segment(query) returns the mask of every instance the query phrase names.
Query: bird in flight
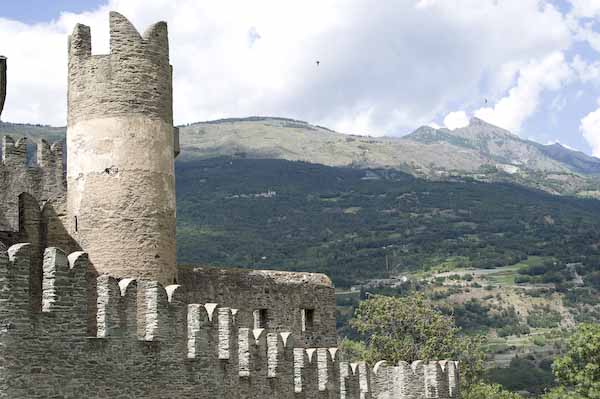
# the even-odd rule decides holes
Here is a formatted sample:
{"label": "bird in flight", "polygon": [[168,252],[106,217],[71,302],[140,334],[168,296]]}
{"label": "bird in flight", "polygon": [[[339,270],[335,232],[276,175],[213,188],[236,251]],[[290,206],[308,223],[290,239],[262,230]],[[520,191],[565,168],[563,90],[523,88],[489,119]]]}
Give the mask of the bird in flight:
{"label": "bird in flight", "polygon": [[316,62],[317,68],[320,64],[320,62],[318,59]]}

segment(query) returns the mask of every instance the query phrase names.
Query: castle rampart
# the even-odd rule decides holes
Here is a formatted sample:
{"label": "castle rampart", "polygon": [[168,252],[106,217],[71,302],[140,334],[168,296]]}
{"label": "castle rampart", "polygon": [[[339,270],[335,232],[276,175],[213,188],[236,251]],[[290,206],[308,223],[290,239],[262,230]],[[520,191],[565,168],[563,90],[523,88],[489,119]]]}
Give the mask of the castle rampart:
{"label": "castle rampart", "polygon": [[13,398],[176,398],[257,398],[298,399],[336,398],[355,399],[363,398],[394,399],[458,398],[458,370],[455,362],[429,362],[401,363],[395,366],[380,362],[373,369],[363,363],[349,364],[341,360],[337,349],[329,347],[313,348],[297,347],[294,334],[241,325],[235,309],[212,303],[188,303],[184,287],[172,285],[165,288],[158,282],[130,279],[119,280],[107,275],[97,278],[96,312],[97,328],[90,337],[86,324],[89,312],[87,270],[89,261],[85,253],[77,252],[67,256],[55,247],[44,250],[42,312],[31,312],[32,295],[29,290],[31,248],[30,244],[16,244],[0,255],[0,355],[3,360],[3,371],[0,375],[0,397]]}
{"label": "castle rampart", "polygon": [[322,346],[327,347],[335,347],[337,342],[335,314],[335,291],[330,279],[322,274],[284,272],[278,271],[189,267],[181,267],[178,272],[178,281],[184,286],[190,301],[199,303],[208,302],[225,303],[239,310],[236,317],[240,324],[257,327],[266,326],[275,331],[288,331],[294,333],[297,345],[308,347]]}
{"label": "castle rampart", "polygon": [[69,232],[89,254],[95,269],[100,273],[108,273],[120,277],[135,276],[139,278],[155,279],[165,284],[173,283],[176,276],[175,243],[175,194],[174,155],[177,150],[172,118],[172,74],[168,53],[167,25],[163,22],[152,25],[142,36],[121,14],[110,12],[110,55],[91,55],[91,33],[89,27],[77,24],[69,40],[69,72],[67,141],[68,159],[67,163]]}

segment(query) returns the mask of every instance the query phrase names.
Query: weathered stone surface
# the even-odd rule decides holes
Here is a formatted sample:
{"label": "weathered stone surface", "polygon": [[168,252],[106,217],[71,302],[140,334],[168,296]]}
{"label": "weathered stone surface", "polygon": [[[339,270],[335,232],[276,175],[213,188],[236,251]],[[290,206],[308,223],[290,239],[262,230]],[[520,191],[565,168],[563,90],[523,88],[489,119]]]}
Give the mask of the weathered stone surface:
{"label": "weathered stone surface", "polygon": [[[0,377],[0,397],[13,398],[204,398],[208,399],[231,398],[311,398],[352,399],[367,398],[412,399],[457,397],[457,368],[454,362],[421,362],[390,367],[381,362],[372,370],[363,363],[349,365],[341,361],[336,349],[325,347],[309,348],[297,347],[297,337],[290,333],[241,325],[231,307],[213,303],[190,303],[181,286],[164,287],[156,281],[119,280],[105,274],[97,278],[97,304],[91,307],[88,301],[86,276],[89,261],[85,253],[77,252],[67,256],[57,248],[46,248],[43,265],[42,312],[32,312],[30,302],[35,294],[29,292],[31,245],[19,244],[0,254],[0,355],[3,367]],[[86,321],[92,308],[96,308],[97,327],[92,336],[87,335]]]}
{"label": "weathered stone surface", "polygon": [[0,231],[19,231],[19,194],[28,193],[40,203],[59,197],[64,194],[66,187],[62,157],[62,147],[59,143],[49,147],[47,143],[43,141],[37,144],[38,150],[37,163],[29,163],[27,157],[27,138],[22,138],[16,141],[11,136],[3,136],[1,145],[2,161],[0,165],[0,210]]}
{"label": "weathered stone surface", "polygon": [[[7,246],[20,242],[31,242],[32,257],[30,291],[39,295],[41,288],[41,261],[44,248],[49,245],[58,245],[71,251],[78,249],[67,239],[68,235],[65,229],[60,228],[62,222],[60,215],[49,219],[50,214],[56,214],[54,209],[63,207],[66,186],[62,156],[62,146],[58,144],[50,146],[43,140],[37,144],[37,162],[31,164],[27,159],[27,139],[21,139],[16,142],[9,135],[2,138],[2,161],[0,165],[0,242]],[[33,300],[32,308],[39,310],[41,304]],[[40,204],[44,204],[42,209]]]}
{"label": "weathered stone surface", "polygon": [[143,36],[121,14],[110,12],[110,55],[91,55],[91,29],[82,25],[76,26],[69,42],[69,95],[67,139],[68,159],[67,163],[69,232],[90,255],[91,262],[98,273],[109,273],[117,277],[135,276],[139,278],[155,279],[166,285],[172,283],[176,278],[175,239],[175,184],[174,169],[175,137],[172,121],[172,81],[166,25],[163,21],[150,27]]}
{"label": "weathered stone surface", "polygon": [[[235,269],[224,269],[196,267],[192,268],[185,267],[179,270],[178,281],[184,286],[190,301],[198,303],[209,302],[223,303],[238,310],[236,318],[241,325],[260,327],[255,324],[255,311],[265,309],[269,329],[282,332],[288,331],[293,333],[297,339],[296,345],[307,347],[334,347],[337,343],[335,316],[335,293],[330,278],[321,274]],[[308,311],[313,313],[307,321],[303,316]]]}

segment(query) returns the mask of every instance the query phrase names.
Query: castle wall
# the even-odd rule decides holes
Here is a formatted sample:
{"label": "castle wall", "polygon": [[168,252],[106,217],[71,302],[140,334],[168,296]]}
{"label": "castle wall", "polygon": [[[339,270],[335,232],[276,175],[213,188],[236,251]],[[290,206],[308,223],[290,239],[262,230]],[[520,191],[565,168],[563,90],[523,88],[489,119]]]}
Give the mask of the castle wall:
{"label": "castle wall", "polygon": [[107,273],[120,277],[132,276],[158,280],[165,284],[173,283],[176,275],[175,242],[175,186],[174,167],[175,137],[172,122],[172,73],[168,55],[167,27],[164,22],[153,25],[142,35],[120,14],[112,12],[110,16],[111,51],[109,55],[91,55],[91,36],[89,27],[78,24],[70,38],[69,55],[68,127],[67,132],[68,161],[67,165],[69,232],[89,254],[94,267],[100,274]]}
{"label": "castle wall", "polygon": [[380,361],[373,369],[364,364],[348,364],[340,360],[337,349],[328,347],[306,349],[297,346],[293,334],[241,325],[236,309],[211,303],[189,303],[183,286],[172,285],[165,288],[157,282],[123,279],[119,281],[107,275],[100,276],[95,284],[97,291],[94,315],[97,327],[93,336],[88,336],[86,322],[89,313],[87,271],[89,261],[85,253],[77,252],[67,256],[59,249],[49,248],[44,253],[43,272],[42,313],[31,313],[29,286],[31,247],[28,243],[10,247],[8,253],[0,252],[0,357],[3,361],[0,376],[0,398],[133,398],[288,399],[338,399],[410,399],[458,397],[458,370],[455,362],[418,362],[393,366]]}
{"label": "castle wall", "polygon": [[[15,142],[10,136],[4,136],[2,140],[2,160],[0,167],[0,242],[7,246],[20,242],[30,242],[32,255],[30,289],[38,297],[41,291],[41,261],[43,249],[47,246],[59,244],[70,250],[76,250],[64,239],[57,239],[68,237],[65,229],[60,229],[61,223],[59,219],[49,220],[42,215],[42,206],[49,210],[64,203],[65,186],[62,145],[58,144],[50,145],[43,140],[37,144],[37,163],[28,163],[27,154],[27,138],[22,138]],[[40,303],[32,301],[32,309],[39,309]],[[51,225],[49,235],[47,226]]]}
{"label": "castle wall", "polygon": [[22,138],[16,141],[11,136],[3,136],[1,149],[2,155],[2,161],[0,165],[0,208],[0,231],[9,232],[17,232],[19,228],[19,196],[23,193],[27,193],[41,203],[64,195],[66,188],[64,176],[62,145],[58,143],[51,146],[43,140],[37,145],[37,163],[29,165],[27,157],[27,138]]}
{"label": "castle wall", "polygon": [[288,331],[293,333],[297,339],[296,344],[306,347],[333,347],[337,345],[335,303],[335,292],[330,279],[322,274],[298,273],[289,272],[191,267],[181,267],[178,273],[178,281],[188,293],[190,302],[197,303],[213,302],[226,304],[238,310],[236,318],[243,325],[254,326],[261,316],[260,309],[267,310],[262,316],[266,316],[266,325],[275,331]]}

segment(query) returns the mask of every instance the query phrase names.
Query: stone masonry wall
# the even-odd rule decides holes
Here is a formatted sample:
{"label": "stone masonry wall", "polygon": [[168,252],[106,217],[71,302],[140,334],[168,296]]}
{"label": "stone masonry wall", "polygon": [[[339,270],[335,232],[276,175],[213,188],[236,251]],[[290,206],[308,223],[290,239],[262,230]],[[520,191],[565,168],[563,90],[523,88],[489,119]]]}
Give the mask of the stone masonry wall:
{"label": "stone masonry wall", "polygon": [[[188,294],[190,303],[204,303],[209,302],[224,303],[239,310],[235,318],[243,325],[259,327],[260,317],[266,317],[264,321],[268,328],[280,332],[288,331],[293,333],[297,339],[296,344],[308,347],[333,347],[337,345],[335,303],[335,292],[330,279],[325,275],[319,274],[237,269],[195,268],[185,267],[178,270],[178,280]],[[262,315],[260,309],[264,310]]]}
{"label": "stone masonry wall", "polygon": [[[27,138],[22,138],[16,142],[8,135],[2,138],[2,161],[0,165],[0,242],[7,246],[20,242],[31,242],[32,253],[30,289],[37,297],[41,291],[41,266],[43,249],[47,246],[60,245],[73,251],[76,247],[68,244],[66,229],[61,228],[62,224],[60,217],[49,217],[64,204],[65,192],[65,183],[63,162],[62,145],[57,143],[51,146],[43,140],[37,145],[37,163],[32,164],[27,161]],[[32,305],[34,310],[39,309],[40,303],[33,301]]]}
{"label": "stone masonry wall", "polygon": [[19,230],[19,196],[23,193],[28,193],[40,203],[63,196],[66,191],[66,182],[64,177],[63,152],[61,143],[56,143],[51,146],[43,140],[37,144],[37,163],[30,165],[27,158],[27,138],[22,138],[16,141],[11,136],[3,136],[1,149],[2,159],[0,166],[0,231],[11,231],[15,232]]}
{"label": "stone masonry wall", "polygon": [[43,274],[42,313],[31,313],[29,289],[31,249],[30,244],[16,244],[0,255],[0,357],[3,363],[0,378],[0,398],[123,398],[289,399],[338,399],[410,399],[458,397],[458,371],[456,362],[418,362],[393,366],[380,361],[372,370],[364,364],[348,364],[340,361],[338,350],[330,347],[310,348],[297,347],[293,334],[243,326],[237,318],[237,310],[227,306],[210,303],[188,303],[184,287],[173,285],[163,288],[159,283],[132,279],[117,280],[105,275],[97,279],[97,298],[94,307],[97,327],[94,336],[88,336],[86,321],[89,313],[87,270],[89,260],[84,252],[76,252],[68,256],[54,247],[44,252]]}

